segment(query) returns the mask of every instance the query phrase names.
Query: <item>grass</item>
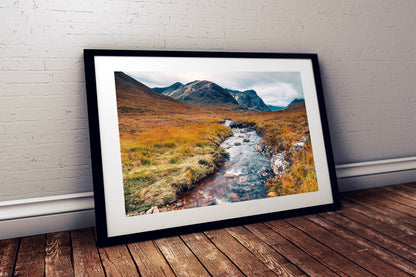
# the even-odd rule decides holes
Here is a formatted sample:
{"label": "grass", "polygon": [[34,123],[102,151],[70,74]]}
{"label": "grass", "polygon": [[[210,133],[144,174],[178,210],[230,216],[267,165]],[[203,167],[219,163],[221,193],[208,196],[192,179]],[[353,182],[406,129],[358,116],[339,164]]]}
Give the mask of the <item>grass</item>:
{"label": "grass", "polygon": [[[171,119],[169,126],[165,126],[166,120],[158,128],[154,126],[140,132],[124,132],[120,134],[121,151],[125,196],[125,204],[127,213],[139,213],[146,210],[152,206],[162,207],[175,201],[178,195],[191,189],[200,181],[208,175],[214,173],[226,156],[225,150],[218,145],[227,137],[231,135],[231,130],[215,121],[209,124],[203,124],[185,121],[180,118]],[[153,121],[153,125],[158,123]]]}
{"label": "grass", "polygon": [[289,194],[293,194],[317,190],[317,186],[310,141],[305,148],[297,152],[290,151],[291,146],[302,138],[309,135],[306,113],[304,107],[286,111],[257,113],[225,110],[219,109],[200,109],[176,102],[165,97],[155,101],[155,94],[147,88],[141,87],[132,87],[125,83],[121,82],[117,86],[117,93],[119,124],[124,191],[125,195],[125,207],[127,215],[135,215],[148,210],[151,206],[165,207],[178,200],[181,194],[194,188],[203,179],[216,171],[225,159],[227,154],[219,145],[226,137],[231,135],[231,130],[220,123],[227,119],[252,123],[266,144],[276,153],[284,151],[292,160],[292,164],[284,174],[268,180],[266,186],[269,190],[269,197]]}
{"label": "grass", "polygon": [[[267,181],[266,186],[269,191],[268,197],[279,196],[317,191],[318,187],[310,138],[306,112],[305,108],[300,105],[292,110],[280,111],[272,113],[268,112],[253,114],[249,117],[245,116],[237,116],[236,120],[255,123],[256,130],[266,144],[270,146],[270,150],[275,153],[279,153],[284,152],[287,159],[292,162],[288,169],[282,175],[278,175]],[[303,137],[307,139],[304,149],[293,151],[290,149],[295,143],[300,141]]]}
{"label": "grass", "polygon": [[309,140],[303,149],[296,151],[291,151],[287,154],[293,162],[286,172],[280,176],[278,175],[271,179],[265,184],[269,191],[268,196],[272,197],[275,196],[279,196],[302,193],[317,191],[318,187],[311,145]]}

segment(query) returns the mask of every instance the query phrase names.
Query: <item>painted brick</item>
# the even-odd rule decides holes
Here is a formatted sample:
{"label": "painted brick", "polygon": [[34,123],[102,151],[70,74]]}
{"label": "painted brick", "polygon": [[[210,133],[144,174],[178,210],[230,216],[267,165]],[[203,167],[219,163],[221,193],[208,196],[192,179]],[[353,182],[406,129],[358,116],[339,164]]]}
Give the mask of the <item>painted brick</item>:
{"label": "painted brick", "polygon": [[20,84],[41,83],[48,83],[51,79],[51,77],[49,73],[44,71],[41,72],[37,71],[5,71],[0,74],[0,81],[1,83],[12,84]]}
{"label": "painted brick", "polygon": [[269,0],[245,1],[237,0],[221,1],[186,0],[182,1],[161,0],[153,1],[129,0],[97,1],[83,0],[39,0],[29,1],[1,0],[0,5],[0,61],[0,200],[50,195],[91,190],[87,113],[82,51],[86,48],[231,51],[314,52],[319,54],[331,134],[336,163],[367,161],[416,155],[414,144],[416,140],[416,78],[415,54],[416,44],[416,9],[414,0],[337,0],[295,1]]}

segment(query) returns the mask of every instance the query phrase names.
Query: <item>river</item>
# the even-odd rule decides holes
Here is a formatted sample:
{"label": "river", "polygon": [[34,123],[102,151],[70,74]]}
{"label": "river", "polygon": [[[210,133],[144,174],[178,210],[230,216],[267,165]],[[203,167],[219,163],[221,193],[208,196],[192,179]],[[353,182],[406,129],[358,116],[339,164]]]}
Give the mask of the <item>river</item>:
{"label": "river", "polygon": [[[185,194],[183,198],[179,201],[175,209],[179,209],[220,204],[226,202],[233,202],[250,200],[263,198],[267,197],[268,191],[264,185],[264,181],[257,173],[265,168],[270,170],[270,159],[255,150],[253,146],[260,142],[261,138],[253,128],[232,128],[232,135],[223,141],[220,145],[229,153],[229,157],[217,172],[203,180],[200,185],[191,191]],[[232,121],[228,120],[223,124],[229,127]]]}

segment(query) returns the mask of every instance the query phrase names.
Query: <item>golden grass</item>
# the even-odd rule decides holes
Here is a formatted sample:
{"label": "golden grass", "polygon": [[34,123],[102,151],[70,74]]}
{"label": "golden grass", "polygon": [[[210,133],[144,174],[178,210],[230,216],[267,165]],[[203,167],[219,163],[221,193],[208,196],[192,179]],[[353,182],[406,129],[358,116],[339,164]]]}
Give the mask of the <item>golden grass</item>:
{"label": "golden grass", "polygon": [[182,193],[192,189],[205,177],[215,172],[226,157],[226,152],[219,145],[228,136],[232,134],[231,130],[220,123],[227,119],[237,121],[253,123],[257,131],[266,144],[270,145],[275,152],[286,151],[293,162],[291,166],[284,175],[270,179],[266,184],[270,197],[282,195],[301,193],[318,190],[317,185],[310,140],[305,148],[297,152],[289,152],[290,148],[293,144],[309,134],[306,113],[304,109],[289,111],[254,113],[207,109],[183,113],[119,113],[119,122],[126,211],[128,215],[134,215],[146,210],[153,206],[163,207],[176,201]]}
{"label": "golden grass", "polygon": [[[179,193],[190,190],[201,180],[208,175],[214,173],[226,156],[226,152],[218,144],[231,134],[231,130],[224,126],[214,121],[210,124],[197,123],[201,119],[190,122],[179,117],[169,119],[167,127],[167,118],[163,122],[154,121],[141,131],[121,132],[120,137],[126,208],[127,213],[141,212],[154,205],[164,206],[175,201]],[[129,120],[123,120],[126,127]]]}
{"label": "golden grass", "polygon": [[174,202],[180,194],[193,188],[206,176],[215,172],[225,158],[227,152],[218,145],[233,132],[221,124],[226,119],[252,123],[266,144],[270,146],[275,153],[285,152],[293,161],[291,166],[284,175],[268,180],[269,196],[274,196],[312,191],[317,189],[312,150],[309,144],[299,152],[290,151],[291,146],[309,133],[305,108],[303,104],[297,104],[284,111],[258,113],[209,108],[201,109],[178,101],[158,93],[123,73],[115,72],[121,151],[125,200],[125,208],[128,215],[133,215],[142,212],[155,205],[162,207]]}
{"label": "golden grass", "polygon": [[[285,152],[287,157],[293,162],[283,175],[274,177],[265,184],[269,191],[269,197],[317,191],[318,187],[310,138],[306,112],[305,108],[300,104],[296,109],[285,111],[256,113],[248,115],[237,115],[234,120],[256,123],[255,127],[265,144],[271,146],[272,150],[278,153]],[[297,151],[291,151],[290,149],[295,143],[300,141],[304,137],[309,138],[304,148]]]}
{"label": "golden grass", "polygon": [[318,187],[311,145],[309,140],[305,148],[297,151],[292,151],[288,153],[293,161],[293,163],[285,173],[281,176],[277,176],[271,179],[266,184],[267,189],[268,187],[269,192],[268,196],[279,196],[302,193],[317,191]]}

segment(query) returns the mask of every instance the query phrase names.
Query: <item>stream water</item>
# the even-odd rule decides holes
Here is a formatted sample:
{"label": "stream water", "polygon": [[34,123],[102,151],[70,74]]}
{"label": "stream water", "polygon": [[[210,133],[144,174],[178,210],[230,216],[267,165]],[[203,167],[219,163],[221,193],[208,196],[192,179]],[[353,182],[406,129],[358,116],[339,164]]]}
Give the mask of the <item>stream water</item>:
{"label": "stream water", "polygon": [[[259,143],[261,139],[254,129],[250,128],[232,128],[232,135],[223,141],[221,145],[229,153],[229,157],[218,171],[212,175],[204,179],[198,187],[191,191],[185,194],[177,208],[184,208],[197,207],[220,204],[226,202],[233,202],[264,198],[267,197],[268,191],[264,185],[264,181],[257,173],[264,168],[270,169],[270,159],[255,150],[254,145]],[[232,121],[227,120],[224,125],[229,127]]]}

